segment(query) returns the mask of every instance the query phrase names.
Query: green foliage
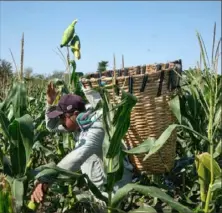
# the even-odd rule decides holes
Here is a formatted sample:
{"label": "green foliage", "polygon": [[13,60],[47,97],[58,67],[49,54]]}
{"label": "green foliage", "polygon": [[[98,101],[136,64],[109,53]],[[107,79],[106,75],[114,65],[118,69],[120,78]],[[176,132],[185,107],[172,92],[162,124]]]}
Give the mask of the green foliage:
{"label": "green foliage", "polygon": [[109,61],[102,61],[98,63],[98,65],[97,72],[101,73],[107,70],[108,62]]}
{"label": "green foliage", "polygon": [[118,191],[115,195],[112,200],[112,207],[117,207],[117,206],[122,199],[124,197],[130,192],[128,191],[134,190],[138,191],[143,194],[145,195],[149,195],[153,197],[156,197],[162,200],[167,203],[175,209],[182,213],[183,212],[192,213],[192,211],[188,208],[182,205],[176,201],[160,189],[155,187],[144,186],[135,184],[127,184],[127,185],[120,189]]}
{"label": "green foliage", "polygon": [[2,81],[7,77],[12,77],[13,72],[11,63],[3,59],[0,59],[0,78]]}
{"label": "green foliage", "polygon": [[[221,122],[222,90],[222,77],[216,73],[220,49],[219,51],[220,40],[216,46],[215,41],[216,28],[215,27],[210,65],[203,41],[198,32],[197,36],[201,52],[201,60],[197,68],[185,71],[181,76],[182,80],[179,92],[169,103],[171,109],[177,119],[176,123],[169,126],[159,138],[148,138],[139,146],[130,150],[124,150],[122,146],[122,139],[129,126],[129,115],[136,102],[135,97],[123,92],[121,102],[115,107],[111,105],[105,89],[100,91],[102,96],[103,118],[106,131],[104,146],[105,167],[108,179],[106,189],[109,194],[108,199],[92,184],[88,177],[79,172],[75,173],[61,169],[55,166],[64,156],[72,150],[75,145],[71,134],[49,133],[46,128],[44,120],[45,112],[45,100],[47,80],[44,76],[41,80],[34,75],[29,79],[24,79],[24,82],[17,82],[10,77],[10,85],[4,85],[5,92],[0,91],[0,172],[7,175],[5,179],[11,188],[4,194],[0,187],[0,207],[4,208],[3,212],[7,213],[8,207],[13,206],[11,194],[14,198],[17,212],[26,212],[26,205],[30,198],[30,194],[33,188],[33,182],[38,178],[47,178],[54,182],[46,195],[44,205],[50,204],[43,210],[39,208],[39,212],[64,212],[73,209],[77,212],[95,210],[99,199],[105,201],[109,212],[164,212],[165,207],[169,208],[168,212],[189,212],[204,213],[217,212],[222,201],[221,190],[221,163],[222,126]],[[144,153],[145,159],[157,152],[166,142],[172,131],[177,131],[178,135],[177,152],[175,166],[168,174],[147,176],[140,175],[135,183],[129,184],[118,190],[112,198],[111,192],[114,185],[123,175],[123,159],[126,155]],[[74,84],[74,89],[70,89],[61,78],[54,79],[54,83],[61,93],[75,92],[82,95],[78,83],[79,79],[76,71],[76,67],[72,66],[72,75],[69,83]],[[1,61],[1,68],[0,77],[3,72],[10,76],[12,72],[10,63],[6,63]],[[105,71],[108,63],[107,61],[100,61],[97,72]],[[96,196],[97,202],[89,197],[89,189]]]}

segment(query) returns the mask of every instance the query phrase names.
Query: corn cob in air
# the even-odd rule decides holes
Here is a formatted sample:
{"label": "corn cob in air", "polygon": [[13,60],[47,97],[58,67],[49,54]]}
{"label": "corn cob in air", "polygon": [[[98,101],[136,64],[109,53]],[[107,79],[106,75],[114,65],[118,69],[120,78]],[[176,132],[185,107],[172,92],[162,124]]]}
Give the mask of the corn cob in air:
{"label": "corn cob in air", "polygon": [[77,50],[75,50],[74,53],[75,58],[79,60],[80,58],[81,60],[81,52]]}
{"label": "corn cob in air", "polygon": [[60,46],[61,48],[68,45],[72,39],[75,32],[75,24],[77,23],[77,19],[73,21],[64,32],[63,35],[62,40]]}
{"label": "corn cob in air", "polygon": [[74,35],[73,39],[71,41],[70,46],[72,50],[76,50],[80,51],[81,47],[81,45],[80,40],[78,35]]}
{"label": "corn cob in air", "polygon": [[81,51],[81,45],[80,40],[78,35],[74,35],[74,36],[72,40],[70,45],[71,51],[72,51],[74,55],[77,60],[81,59],[81,54],[80,49]]}

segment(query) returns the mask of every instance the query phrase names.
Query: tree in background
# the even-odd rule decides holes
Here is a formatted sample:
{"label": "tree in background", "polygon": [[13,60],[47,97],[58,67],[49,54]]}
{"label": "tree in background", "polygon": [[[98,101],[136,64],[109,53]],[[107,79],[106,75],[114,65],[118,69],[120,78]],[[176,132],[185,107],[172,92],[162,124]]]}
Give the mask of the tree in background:
{"label": "tree in background", "polygon": [[8,85],[10,85],[10,80],[12,79],[13,75],[13,71],[12,64],[6,60],[2,59],[0,59],[0,83],[1,87],[0,92],[0,101],[4,100],[4,99],[6,96],[8,92],[8,91],[3,88],[9,88]]}
{"label": "tree in background", "polygon": [[35,73],[34,78],[42,79],[46,79],[45,75],[41,74],[36,74]]}
{"label": "tree in background", "polygon": [[3,59],[0,59],[0,79],[4,79],[12,76],[13,75],[13,71],[12,64],[9,62]]}
{"label": "tree in background", "polygon": [[108,62],[109,61],[102,61],[98,63],[98,64],[97,72],[101,72],[99,73],[106,71],[107,70]]}
{"label": "tree in background", "polygon": [[25,78],[31,78],[31,77],[33,73],[33,69],[31,67],[27,67],[26,69],[25,67],[24,74]]}
{"label": "tree in background", "polygon": [[51,79],[52,78],[57,78],[62,79],[64,75],[64,71],[60,71],[56,70],[52,72],[54,73],[48,77]]}

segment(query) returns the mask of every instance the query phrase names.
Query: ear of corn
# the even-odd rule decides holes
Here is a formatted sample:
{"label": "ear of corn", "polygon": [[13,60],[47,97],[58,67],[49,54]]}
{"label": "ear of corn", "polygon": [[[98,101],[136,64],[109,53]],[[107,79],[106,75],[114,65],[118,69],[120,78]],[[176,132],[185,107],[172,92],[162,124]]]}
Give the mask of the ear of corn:
{"label": "ear of corn", "polygon": [[70,48],[74,50],[72,51],[76,50],[80,51],[81,47],[81,45],[80,40],[78,35],[74,35],[73,39],[72,39],[70,44]]}
{"label": "ear of corn", "polygon": [[75,32],[75,24],[77,23],[77,19],[73,21],[64,32],[63,35],[62,40],[60,46],[61,48],[68,45],[72,39]]}
{"label": "ear of corn", "polygon": [[[210,164],[211,158],[210,154],[206,152],[196,156],[195,162],[198,174],[200,187],[201,200],[204,204],[205,203],[208,189],[209,183],[210,185],[210,175],[211,169]],[[221,172],[219,166],[215,160],[213,160],[213,168],[214,180],[215,180],[220,177]]]}
{"label": "ear of corn", "polygon": [[205,167],[202,162],[197,159],[196,158],[195,162],[197,169],[198,176],[200,188],[200,194],[201,202],[204,203],[205,203],[207,194],[207,186],[209,183],[210,182],[209,177],[209,173]]}
{"label": "ear of corn", "polygon": [[[207,170],[211,171],[210,160],[211,162],[211,156],[208,152],[204,152],[206,153],[203,153],[199,155],[196,156],[197,158],[203,165]],[[213,159],[213,167],[214,179],[220,178],[221,172],[221,170],[217,162]]]}
{"label": "ear of corn", "polygon": [[78,60],[81,59],[81,52],[77,50],[74,50],[74,54],[76,59]]}
{"label": "ear of corn", "polygon": [[37,206],[35,203],[36,202],[30,201],[29,202],[27,206],[28,208],[34,211],[36,210]]}

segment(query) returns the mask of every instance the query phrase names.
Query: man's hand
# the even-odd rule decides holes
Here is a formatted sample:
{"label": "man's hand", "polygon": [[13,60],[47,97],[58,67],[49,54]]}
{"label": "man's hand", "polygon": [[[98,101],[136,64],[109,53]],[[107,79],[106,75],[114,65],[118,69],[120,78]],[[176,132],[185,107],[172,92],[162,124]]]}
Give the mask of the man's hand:
{"label": "man's hand", "polygon": [[53,104],[54,101],[58,93],[57,91],[56,93],[56,90],[52,82],[51,81],[48,85],[46,95],[47,100],[48,104],[51,104],[49,105]]}
{"label": "man's hand", "polygon": [[48,186],[47,184],[39,183],[38,183],[35,188],[31,196],[31,201],[39,203],[43,200],[44,193],[47,191],[48,187]]}

